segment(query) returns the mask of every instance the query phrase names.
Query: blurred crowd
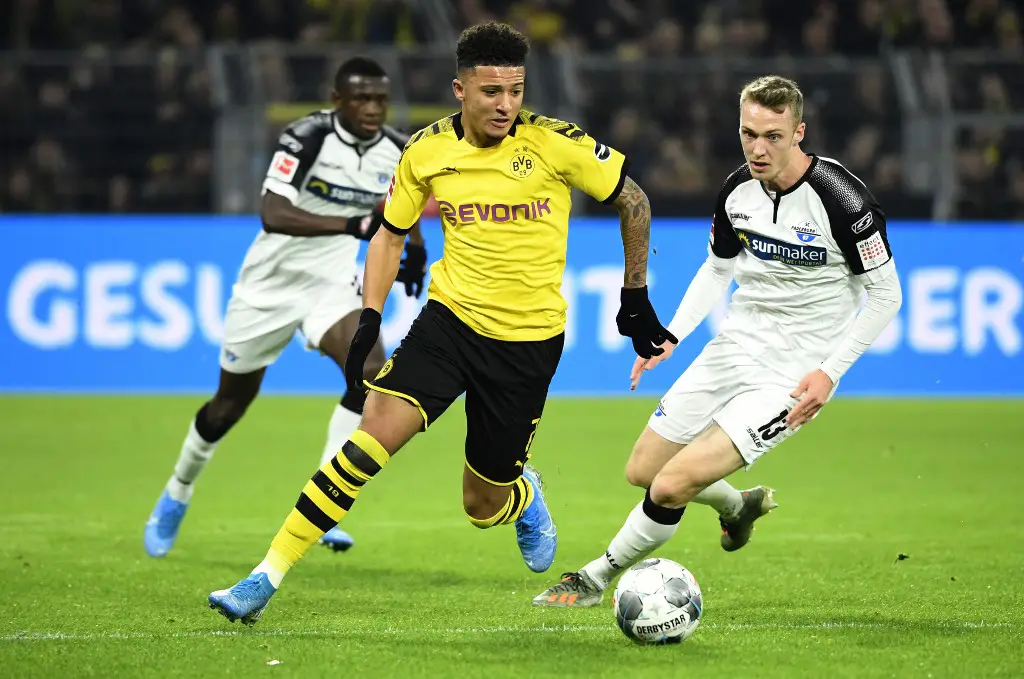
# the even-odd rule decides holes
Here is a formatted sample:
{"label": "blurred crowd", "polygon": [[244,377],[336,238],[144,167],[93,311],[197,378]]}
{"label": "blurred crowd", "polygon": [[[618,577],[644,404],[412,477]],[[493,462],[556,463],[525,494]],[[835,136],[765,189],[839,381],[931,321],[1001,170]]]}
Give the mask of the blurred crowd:
{"label": "blurred crowd", "polygon": [[[458,0],[464,24],[492,18],[508,20],[527,32],[541,49],[608,54],[612,58],[580,60],[589,131],[630,154],[662,211],[701,215],[725,174],[742,161],[733,124],[722,125],[722,117],[735,115],[736,94],[750,73],[716,69],[714,60],[697,63],[686,58],[729,56],[792,58],[785,73],[795,75],[806,95],[807,151],[839,159],[867,183],[898,214],[925,216],[931,213],[931,195],[913,195],[904,182],[902,113],[891,71],[885,61],[867,61],[894,49],[986,50],[973,60],[949,57],[951,98],[955,112],[1024,114],[1024,40],[1022,3],[1005,0],[721,0],[716,2],[551,0]],[[1024,121],[1012,126],[996,121],[966,125],[957,131],[955,166],[960,189],[956,209],[958,218],[1024,219]],[[627,71],[608,62],[638,61]],[[671,73],[664,62],[671,58],[677,62]]]}
{"label": "blurred crowd", "polygon": [[215,118],[206,45],[270,40],[315,45],[341,41],[367,43],[412,43],[421,38],[413,12],[400,0],[241,0],[172,2],[165,0],[6,0],[0,4],[0,49],[6,52],[0,63],[0,212],[72,211],[91,212],[208,212],[213,210],[213,133]]}
{"label": "blurred crowd", "polygon": [[624,57],[741,54],[765,56],[774,54],[875,56],[884,42],[898,46],[965,47],[994,47],[1014,51],[1020,50],[1020,3],[1006,0],[718,0],[714,2],[680,2],[676,0],[611,0],[604,2],[584,0],[457,0],[464,24],[495,18],[512,22],[531,35],[535,43],[553,49],[571,49],[581,52],[613,51]]}
{"label": "blurred crowd", "polygon": [[[455,29],[493,17],[513,22],[531,36],[539,60],[565,54],[588,55],[575,61],[582,123],[591,134],[627,152],[660,213],[704,214],[724,175],[741,161],[733,123],[739,86],[757,72],[724,66],[729,61],[693,57],[773,57],[781,73],[795,74],[806,94],[807,150],[841,160],[899,214],[928,216],[932,198],[908,190],[904,165],[905,119],[890,66],[880,57],[892,49],[986,50],[983,56],[947,56],[949,95],[956,112],[978,115],[956,131],[957,217],[1024,220],[1024,125],[1008,125],[1004,114],[1024,111],[1024,40],[1021,2],[995,0],[449,0]],[[8,0],[0,4],[0,124],[0,211],[164,212],[213,210],[214,126],[218,113],[208,45],[224,44],[326,46],[344,44],[417,46],[431,40],[429,13],[443,1],[410,0]],[[307,68],[298,56],[288,69],[260,65],[265,98],[304,101],[323,99],[323,67]],[[411,54],[402,58],[411,102],[421,90],[450,82],[450,58],[434,61]]]}

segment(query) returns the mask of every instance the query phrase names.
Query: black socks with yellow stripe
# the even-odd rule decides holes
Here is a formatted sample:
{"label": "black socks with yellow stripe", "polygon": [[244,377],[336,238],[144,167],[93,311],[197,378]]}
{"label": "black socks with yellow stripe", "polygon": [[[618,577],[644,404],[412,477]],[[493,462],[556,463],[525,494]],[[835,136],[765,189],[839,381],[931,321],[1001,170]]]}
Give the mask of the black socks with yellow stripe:
{"label": "black socks with yellow stripe", "polygon": [[533,486],[521,475],[511,486],[509,497],[504,506],[493,516],[487,519],[478,519],[469,515],[469,521],[479,528],[489,528],[496,525],[509,524],[515,522],[532,501],[534,493]]}
{"label": "black socks with yellow stripe", "polygon": [[295,505],[273,541],[264,563],[275,571],[277,582],[328,531],[335,527],[351,508],[362,487],[388,463],[390,455],[372,436],[361,430],[356,430],[343,446],[340,452],[321,467],[306,484]]}

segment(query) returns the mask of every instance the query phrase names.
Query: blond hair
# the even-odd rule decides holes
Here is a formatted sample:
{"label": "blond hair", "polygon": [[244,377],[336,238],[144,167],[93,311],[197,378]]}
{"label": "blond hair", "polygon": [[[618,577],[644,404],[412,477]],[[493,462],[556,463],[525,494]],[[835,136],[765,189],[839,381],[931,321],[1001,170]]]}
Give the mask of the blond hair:
{"label": "blond hair", "polygon": [[794,128],[802,122],[804,100],[803,95],[797,84],[789,79],[774,75],[767,75],[758,78],[746,84],[743,88],[740,95],[740,107],[746,101],[752,102],[770,109],[781,114],[789,105],[794,121]]}

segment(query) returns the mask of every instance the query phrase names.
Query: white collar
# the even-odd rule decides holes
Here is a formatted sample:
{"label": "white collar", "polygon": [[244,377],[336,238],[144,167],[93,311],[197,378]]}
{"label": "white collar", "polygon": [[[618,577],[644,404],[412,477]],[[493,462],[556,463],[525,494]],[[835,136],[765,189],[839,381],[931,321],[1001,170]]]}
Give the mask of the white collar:
{"label": "white collar", "polygon": [[344,128],[337,113],[332,113],[332,118],[335,132],[342,141],[346,144],[364,149],[377,143],[384,134],[381,130],[374,136],[368,139],[363,139],[355,136]]}

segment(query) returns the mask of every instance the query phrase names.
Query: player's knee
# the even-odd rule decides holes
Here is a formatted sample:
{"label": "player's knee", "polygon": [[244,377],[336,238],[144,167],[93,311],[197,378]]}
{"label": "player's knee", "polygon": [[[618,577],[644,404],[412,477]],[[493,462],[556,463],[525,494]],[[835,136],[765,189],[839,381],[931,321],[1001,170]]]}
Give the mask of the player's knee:
{"label": "player's knee", "polygon": [[[367,399],[364,401],[361,419],[360,428],[370,433],[378,440],[389,438],[385,435],[388,430],[387,421],[387,414],[379,407],[374,407],[373,391],[369,393]],[[386,449],[389,446],[385,444]]]}
{"label": "player's knee", "polygon": [[643,457],[635,451],[626,464],[625,473],[627,481],[632,486],[643,488],[649,488],[653,480],[656,470],[652,470],[649,465],[645,464]]}
{"label": "player's knee", "polygon": [[702,489],[698,483],[685,474],[658,474],[653,480],[649,488],[651,500],[658,505],[668,507],[675,507],[684,505],[692,500]]}
{"label": "player's knee", "polygon": [[484,493],[468,491],[464,491],[463,498],[464,509],[471,522],[478,527],[485,528],[493,524],[489,522],[507,505],[509,493],[508,489],[494,489],[498,492],[490,492]]}
{"label": "player's knee", "polygon": [[236,424],[244,415],[251,402],[251,399],[243,399],[217,394],[207,405],[205,409],[205,418],[211,429],[226,431]]}
{"label": "player's knee", "polygon": [[392,455],[396,454],[405,444],[424,428],[424,420],[420,411],[415,406],[400,398],[375,391],[370,391],[363,407],[360,428],[370,434]]}

